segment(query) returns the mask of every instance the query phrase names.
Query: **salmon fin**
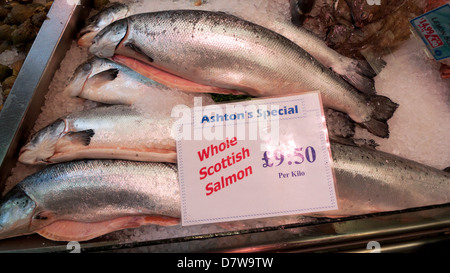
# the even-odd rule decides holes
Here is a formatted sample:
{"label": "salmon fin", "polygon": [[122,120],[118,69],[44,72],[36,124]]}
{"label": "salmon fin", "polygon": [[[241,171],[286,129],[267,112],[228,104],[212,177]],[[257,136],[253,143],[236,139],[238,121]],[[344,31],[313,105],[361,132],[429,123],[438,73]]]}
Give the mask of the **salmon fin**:
{"label": "salmon fin", "polygon": [[359,125],[365,128],[371,133],[379,137],[384,138],[389,138],[389,130],[387,120],[391,118],[399,105],[395,103],[388,98],[384,96],[377,95],[369,97],[369,103],[373,108],[373,113],[371,119]]}
{"label": "salmon fin", "polygon": [[66,137],[69,137],[72,143],[75,144],[80,144],[84,146],[88,146],[90,143],[91,139],[95,134],[94,130],[90,129],[86,130],[77,132],[70,132],[66,134]]}
{"label": "salmon fin", "polygon": [[[372,67],[367,60],[355,60],[356,64],[355,71],[359,74],[367,77],[371,79],[373,79],[377,74],[377,73]],[[386,64],[382,59],[381,62],[381,68],[385,68],[384,67]]]}
{"label": "salmon fin", "polygon": [[360,125],[365,128],[371,133],[379,137],[384,138],[388,138],[389,136],[389,129],[388,125],[386,121],[380,121],[373,118],[368,121],[361,124]]}
{"label": "salmon fin", "polygon": [[364,94],[371,95],[375,95],[376,93],[375,84],[374,80],[370,78],[360,74],[359,74],[355,71],[342,76],[342,78],[347,82],[354,87],[359,91]]}
{"label": "salmon fin", "polygon": [[[109,69],[104,71],[103,71],[93,76],[87,80],[83,89],[101,89],[104,84],[105,86],[105,83],[113,81],[117,78],[119,71],[118,69]],[[80,97],[83,92],[83,91],[79,93],[81,94],[76,94]]]}
{"label": "salmon fin", "polygon": [[[348,114],[338,111],[332,109],[328,109],[326,113],[328,131],[330,136],[334,136],[346,138],[352,138],[355,134],[355,122],[350,118]],[[329,124],[331,120],[334,124]]]}
{"label": "salmon fin", "polygon": [[49,220],[53,218],[54,214],[52,212],[48,211],[42,211],[38,213],[33,217],[33,219],[38,220]]}
{"label": "salmon fin", "polygon": [[[360,51],[360,53],[364,56],[365,60],[361,61],[358,65],[362,69],[364,69],[364,67],[370,66],[372,71],[374,72],[373,77],[377,74],[378,74],[384,69],[387,64],[383,59],[379,56],[378,51],[375,50],[370,46]],[[368,71],[370,70],[365,70]]]}
{"label": "salmon fin", "polygon": [[371,95],[375,95],[376,93],[374,77],[378,74],[375,71],[366,60],[352,60],[345,74],[341,75],[344,80],[345,80],[359,91],[364,94]]}
{"label": "salmon fin", "polygon": [[117,78],[119,71],[119,69],[113,68],[101,72],[95,75],[93,78],[100,78],[100,82],[103,81],[112,81]]}
{"label": "salmon fin", "polygon": [[30,223],[30,230],[35,230],[48,225],[49,223],[53,223],[55,218],[55,214],[53,212],[47,211],[40,211],[33,216]]}
{"label": "salmon fin", "polygon": [[151,63],[154,62],[153,58],[152,58],[143,52],[143,51],[140,47],[133,43],[129,42],[125,44],[125,48],[126,47],[134,51],[140,55],[138,56],[143,56],[145,60],[151,62]]}
{"label": "salmon fin", "polygon": [[378,95],[376,96],[372,96],[370,99],[370,103],[374,108],[374,113],[372,117],[377,120],[380,121],[386,121],[391,118],[398,107],[399,105],[395,103],[388,98],[384,96],[380,96]]}
{"label": "salmon fin", "polygon": [[179,223],[179,219],[177,218],[161,216],[123,216],[115,219],[89,223],[65,220],[58,221],[36,231],[40,235],[50,240],[57,241],[85,241],[90,240],[115,231],[131,228],[137,228],[144,225],[148,225],[152,224],[156,225],[167,226],[177,225]]}

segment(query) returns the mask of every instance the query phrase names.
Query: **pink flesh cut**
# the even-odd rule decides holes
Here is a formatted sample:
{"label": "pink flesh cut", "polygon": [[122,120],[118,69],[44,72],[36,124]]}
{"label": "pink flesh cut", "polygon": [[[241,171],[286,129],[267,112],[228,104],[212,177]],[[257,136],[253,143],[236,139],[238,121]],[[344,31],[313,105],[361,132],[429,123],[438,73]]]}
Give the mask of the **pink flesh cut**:
{"label": "pink flesh cut", "polygon": [[55,222],[35,232],[49,240],[58,241],[85,241],[116,231],[129,228],[136,228],[145,225],[149,225],[151,224],[165,226],[171,226],[179,224],[179,219],[177,218],[161,216],[126,216],[118,218],[99,222],[88,223],[64,220]]}
{"label": "pink flesh cut", "polygon": [[111,59],[115,62],[124,65],[146,77],[162,84],[168,87],[175,88],[187,92],[207,93],[228,94],[234,94],[236,95],[243,94],[245,93],[235,90],[225,89],[217,87],[199,84],[166,72],[145,63],[136,59],[132,58],[122,55],[114,55]]}

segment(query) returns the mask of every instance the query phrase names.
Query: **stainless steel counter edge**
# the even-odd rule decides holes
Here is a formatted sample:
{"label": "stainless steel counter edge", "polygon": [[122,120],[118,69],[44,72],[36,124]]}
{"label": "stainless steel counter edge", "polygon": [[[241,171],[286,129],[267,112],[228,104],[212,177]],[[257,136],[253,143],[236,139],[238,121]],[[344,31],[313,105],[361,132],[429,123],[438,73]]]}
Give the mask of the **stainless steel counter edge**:
{"label": "stainless steel counter edge", "polygon": [[[387,212],[374,215],[358,216],[336,219],[321,219],[278,226],[270,226],[209,234],[202,234],[155,240],[126,242],[113,238],[99,238],[85,242],[80,242],[80,252],[161,252],[165,253],[194,252],[236,253],[311,252],[369,252],[367,246],[369,242],[374,241],[380,244],[381,252],[399,252],[416,251],[434,244],[443,242],[450,243],[450,204],[445,204],[426,208],[418,208],[395,212]],[[0,246],[0,253],[21,252],[70,252],[67,242],[57,242],[49,241],[37,235],[32,235],[19,238],[6,239]]]}
{"label": "stainless steel counter edge", "polygon": [[433,246],[441,243],[450,246],[450,205],[443,205],[436,208],[398,212],[388,212],[383,215],[357,219],[332,219],[327,223],[325,222],[314,226],[314,233],[309,233],[305,227],[293,228],[292,233],[297,235],[285,240],[264,244],[223,249],[222,252],[233,253],[275,252],[292,253],[317,252],[327,252],[368,253],[372,252],[376,253],[401,252],[416,252],[421,250],[432,251]]}
{"label": "stainless steel counter edge", "polygon": [[48,13],[48,19],[44,21],[31,49],[28,54],[9,95],[0,114],[0,192],[3,191],[7,177],[11,174],[11,170],[17,161],[19,148],[25,143],[44,103],[45,95],[51,80],[73,39],[76,29],[77,20],[80,16],[72,16],[77,13],[86,12],[83,5],[74,5],[68,4],[72,1],[56,0],[52,5]]}

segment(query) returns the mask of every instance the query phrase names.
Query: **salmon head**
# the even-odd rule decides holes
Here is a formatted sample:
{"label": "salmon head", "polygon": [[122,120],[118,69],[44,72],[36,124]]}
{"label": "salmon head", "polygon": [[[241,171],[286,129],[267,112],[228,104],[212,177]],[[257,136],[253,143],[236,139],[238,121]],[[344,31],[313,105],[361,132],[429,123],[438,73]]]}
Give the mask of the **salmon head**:
{"label": "salmon head", "polygon": [[80,30],[78,37],[78,42],[79,46],[84,47],[88,47],[91,45],[94,38],[102,29],[115,21],[119,20],[126,17],[129,13],[129,9],[127,5],[120,3],[114,3],[112,5],[96,14],[96,15],[88,19],[85,26]]}
{"label": "salmon head", "polygon": [[24,192],[19,188],[15,187],[0,200],[0,239],[7,238],[15,236],[23,235],[31,233],[31,224],[34,213],[36,207],[36,203]]}
{"label": "salmon head", "polygon": [[87,86],[100,82],[100,87],[102,82],[113,80],[115,79],[118,73],[118,69],[114,67],[112,63],[106,59],[102,59],[94,57],[84,63],[80,64],[75,70],[73,75],[65,88],[64,93],[68,94],[72,96],[79,96]]}
{"label": "salmon head", "polygon": [[33,164],[48,163],[49,159],[54,155],[56,148],[57,143],[60,138],[64,133],[65,127],[65,123],[61,118],[41,130],[32,137],[31,141],[26,144],[21,150],[19,156],[19,162],[26,164]]}
{"label": "salmon head", "polygon": [[88,62],[82,64],[77,67],[67,86],[66,85],[64,93],[65,92],[73,96],[75,96],[80,93],[81,93],[86,82],[92,73],[93,69],[92,61],[88,61]]}
{"label": "salmon head", "polygon": [[128,22],[126,19],[122,19],[111,24],[98,33],[92,41],[92,44],[89,49],[90,53],[91,53],[101,58],[108,58],[113,57],[117,47],[118,47],[121,42],[125,37],[127,33],[128,29]]}
{"label": "salmon head", "polygon": [[19,156],[19,162],[32,165],[41,164],[47,164],[58,163],[58,156],[62,155],[69,150],[78,150],[89,145],[95,133],[92,129],[77,131],[70,131],[67,118],[61,118],[36,133],[32,138],[21,150]]}

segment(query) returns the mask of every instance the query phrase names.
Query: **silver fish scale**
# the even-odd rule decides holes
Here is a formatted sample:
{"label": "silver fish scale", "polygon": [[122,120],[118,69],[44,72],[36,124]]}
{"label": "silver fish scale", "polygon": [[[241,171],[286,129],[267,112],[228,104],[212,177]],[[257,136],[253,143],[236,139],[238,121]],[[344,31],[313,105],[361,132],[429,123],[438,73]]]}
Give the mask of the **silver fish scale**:
{"label": "silver fish scale", "polygon": [[348,204],[342,210],[351,210],[351,214],[357,214],[359,209],[363,214],[371,208],[378,211],[386,211],[446,203],[450,202],[450,174],[446,172],[386,153],[379,151],[344,145],[332,144],[333,161],[339,197],[342,200],[349,200],[357,206],[352,207]]}
{"label": "silver fish scale", "polygon": [[[141,50],[154,60],[152,64],[178,75],[182,74],[189,79],[194,79],[198,82],[229,88],[235,87],[224,79],[228,76],[232,84],[238,83],[243,76],[259,78],[263,75],[273,71],[277,63],[272,60],[273,56],[267,56],[267,54],[281,54],[293,53],[281,43],[274,43],[274,41],[289,43],[288,39],[282,39],[276,34],[231,16],[225,16],[221,13],[210,13],[186,11],[171,11],[152,14],[137,15],[129,18],[129,25],[132,29],[129,38],[130,42],[137,41]],[[299,77],[293,70],[288,77]],[[309,55],[300,49],[301,57],[305,57]],[[277,81],[277,75],[272,75],[272,81]],[[218,69],[225,75],[220,76]],[[253,69],[253,73],[247,73]],[[306,78],[306,82],[310,81]]]}
{"label": "silver fish scale", "polygon": [[44,170],[27,178],[19,184],[23,191],[27,193],[38,205],[36,212],[45,211],[52,212],[58,220],[99,221],[129,215],[161,215],[175,217],[180,217],[180,204],[177,172],[173,164],[134,162],[115,160],[93,160],[91,161],[77,161],[50,166]]}
{"label": "silver fish scale", "polygon": [[170,136],[170,131],[174,121],[169,117],[165,118],[161,117],[155,118],[150,117],[145,113],[141,113],[131,107],[118,105],[94,108],[93,109],[69,115],[66,120],[69,125],[70,130],[78,132],[85,130],[93,129],[95,134],[91,139],[89,147],[113,147],[131,149],[143,150],[149,148],[175,150],[175,142]]}
{"label": "silver fish scale", "polygon": [[[325,105],[332,105],[336,110],[351,111],[357,118],[357,122],[368,120],[373,110],[367,106],[365,99],[353,88],[343,80],[321,64],[308,53],[291,41],[276,33],[259,26],[224,13],[186,10],[140,14],[128,17],[128,25],[129,29],[126,44],[130,43],[151,59],[151,65],[195,82],[230,89],[241,90],[255,96],[263,96],[308,91],[321,90]],[[150,61],[138,56],[142,61]]]}

